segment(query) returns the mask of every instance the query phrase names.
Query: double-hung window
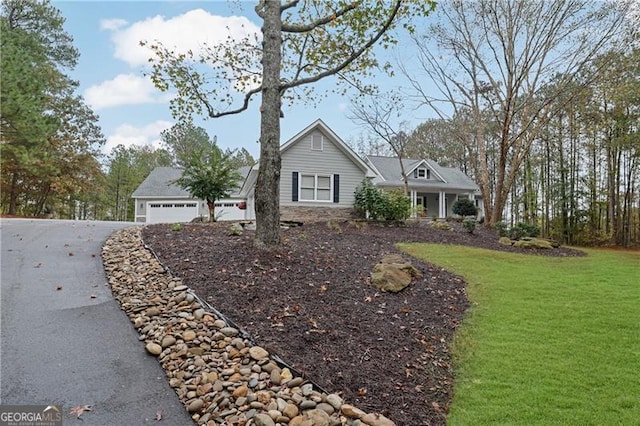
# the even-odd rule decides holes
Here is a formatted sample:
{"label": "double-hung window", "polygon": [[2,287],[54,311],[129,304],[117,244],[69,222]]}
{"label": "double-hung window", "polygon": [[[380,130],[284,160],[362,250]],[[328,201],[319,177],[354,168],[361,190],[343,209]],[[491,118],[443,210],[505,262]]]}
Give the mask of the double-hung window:
{"label": "double-hung window", "polygon": [[300,185],[300,201],[332,201],[332,196],[331,175],[305,174],[301,174]]}

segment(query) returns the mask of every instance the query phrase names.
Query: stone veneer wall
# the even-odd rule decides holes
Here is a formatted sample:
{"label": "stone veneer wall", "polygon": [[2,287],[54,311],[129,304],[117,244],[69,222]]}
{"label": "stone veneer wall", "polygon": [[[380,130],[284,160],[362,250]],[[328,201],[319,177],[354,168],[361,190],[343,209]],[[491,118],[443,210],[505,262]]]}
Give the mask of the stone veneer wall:
{"label": "stone veneer wall", "polygon": [[332,220],[349,220],[356,219],[357,216],[353,208],[318,207],[298,206],[280,206],[281,220],[285,221],[312,222]]}

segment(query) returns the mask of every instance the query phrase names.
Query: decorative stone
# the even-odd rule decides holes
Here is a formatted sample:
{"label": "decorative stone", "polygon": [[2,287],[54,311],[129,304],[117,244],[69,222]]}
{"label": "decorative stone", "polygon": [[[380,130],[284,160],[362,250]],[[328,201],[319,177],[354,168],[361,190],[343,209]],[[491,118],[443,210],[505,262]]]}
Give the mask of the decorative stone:
{"label": "decorative stone", "polygon": [[342,406],[344,402],[343,401],[341,397],[335,394],[328,394],[326,398],[326,402],[331,405],[334,409],[339,410]]}
{"label": "decorative stone", "polygon": [[198,411],[202,408],[204,404],[203,400],[198,398],[198,399],[193,400],[188,406],[188,412],[190,413],[194,413]]}
{"label": "decorative stone", "polygon": [[414,277],[418,277],[422,274],[408,261],[401,257],[403,256],[393,254],[384,256],[380,263],[375,265],[371,274],[371,281],[373,285],[382,290],[397,293],[409,285]]}
{"label": "decorative stone", "polygon": [[373,426],[395,426],[394,422],[382,415],[377,413],[369,413],[361,418],[362,421],[368,425]]}
{"label": "decorative stone", "polygon": [[151,354],[155,356],[161,355],[162,351],[162,347],[156,343],[151,342],[146,345],[146,350]]}
{"label": "decorative stone", "polygon": [[365,412],[349,404],[343,404],[341,407],[341,412],[347,417],[355,419],[359,419],[363,418],[366,414]]}
{"label": "decorative stone", "polygon": [[259,361],[260,361],[269,357],[269,353],[266,350],[259,346],[254,346],[250,348],[249,349],[249,354],[254,360]]}
{"label": "decorative stone", "polygon": [[182,336],[185,341],[190,341],[194,340],[197,336],[195,332],[192,330],[186,330],[183,334]]}
{"label": "decorative stone", "polygon": [[170,335],[166,335],[162,340],[161,344],[162,348],[165,348],[171,346],[176,343],[176,338]]}
{"label": "decorative stone", "polygon": [[246,396],[248,392],[248,388],[246,385],[242,385],[234,390],[232,394],[234,398],[237,398]]}
{"label": "decorative stone", "polygon": [[253,418],[255,426],[275,426],[275,422],[274,421],[269,415],[262,413],[258,414],[256,414],[254,418]]}

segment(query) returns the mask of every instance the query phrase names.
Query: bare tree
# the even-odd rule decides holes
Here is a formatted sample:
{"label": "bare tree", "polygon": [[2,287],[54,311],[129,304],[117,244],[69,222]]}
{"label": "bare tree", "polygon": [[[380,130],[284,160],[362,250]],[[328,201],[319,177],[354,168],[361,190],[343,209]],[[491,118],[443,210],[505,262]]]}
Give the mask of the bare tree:
{"label": "bare tree", "polygon": [[[231,39],[223,45],[207,46],[203,54],[198,56],[192,52],[180,53],[158,43],[149,44],[155,53],[152,78],[157,87],[164,91],[173,86],[179,92],[171,106],[174,114],[185,115],[202,112],[212,118],[244,112],[255,95],[261,94],[260,162],[255,194],[256,222],[256,245],[261,246],[274,246],[280,243],[280,229],[279,189],[281,160],[279,152],[281,107],[283,97],[288,101],[299,99],[310,100],[309,91],[314,83],[326,77],[336,76],[348,86],[355,86],[363,90],[368,85],[364,82],[380,64],[375,60],[372,49],[374,45],[389,47],[396,43],[392,30],[400,25],[412,31],[411,17],[428,15],[436,4],[430,0],[379,0],[363,2],[342,0],[329,2],[306,0],[260,0],[255,8],[256,15],[262,20],[262,35],[250,34],[238,41]],[[238,99],[238,92],[245,94]],[[202,64],[209,66],[204,71]]]}
{"label": "bare tree", "polygon": [[[453,0],[439,4],[437,18],[426,35],[413,37],[418,48],[417,66],[403,64],[402,71],[409,79],[419,102],[435,111],[443,118],[463,113],[471,117],[467,140],[473,154],[475,173],[482,193],[489,226],[500,220],[517,172],[537,135],[554,114],[554,108],[563,107],[552,100],[560,98],[570,101],[582,88],[561,82],[570,82],[576,74],[589,75],[583,81],[587,85],[600,76],[600,69],[589,66],[599,53],[614,46],[630,7],[630,1],[594,2],[590,0],[565,0],[543,1],[517,0],[478,0],[472,2]],[[487,111],[498,129],[495,190],[491,189],[485,117]],[[561,81],[552,92],[542,90],[552,78]]]}
{"label": "bare tree", "polygon": [[361,96],[352,100],[351,113],[349,117],[354,123],[362,125],[385,142],[391,149],[398,159],[404,184],[404,194],[408,196],[409,190],[408,179],[405,169],[403,160],[408,140],[407,122],[402,120],[402,116],[404,108],[402,100],[398,94],[387,92],[382,94],[378,93]]}

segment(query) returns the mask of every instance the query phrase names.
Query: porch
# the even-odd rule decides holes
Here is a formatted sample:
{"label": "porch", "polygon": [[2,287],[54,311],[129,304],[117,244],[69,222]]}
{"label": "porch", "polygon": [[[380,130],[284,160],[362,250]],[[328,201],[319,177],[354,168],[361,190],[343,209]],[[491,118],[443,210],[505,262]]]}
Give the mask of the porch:
{"label": "porch", "polygon": [[[454,215],[452,208],[454,203],[460,198],[468,198],[475,201],[477,208],[479,203],[475,198],[475,193],[453,193],[444,191],[432,192],[425,192],[411,189],[410,194],[413,210],[412,218],[425,218],[444,219]],[[481,216],[479,211],[479,217]]]}

